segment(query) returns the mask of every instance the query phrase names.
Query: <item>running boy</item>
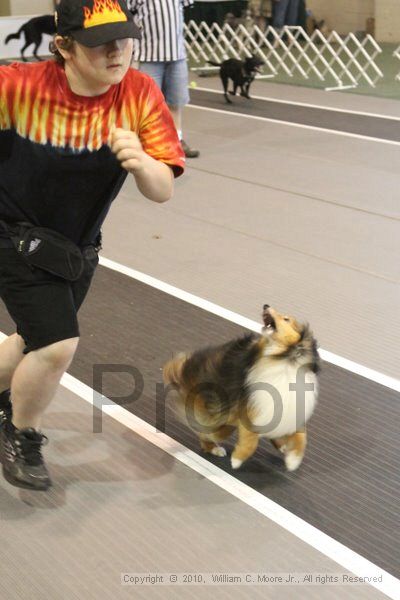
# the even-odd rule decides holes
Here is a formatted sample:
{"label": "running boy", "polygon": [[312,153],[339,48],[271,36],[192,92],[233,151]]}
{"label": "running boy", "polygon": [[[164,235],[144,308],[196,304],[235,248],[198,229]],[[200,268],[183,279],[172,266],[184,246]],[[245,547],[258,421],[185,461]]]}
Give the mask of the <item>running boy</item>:
{"label": "running boy", "polygon": [[[53,397],[62,376],[72,361],[79,339],[77,312],[87,293],[98,259],[100,228],[128,173],[132,174],[141,193],[152,201],[165,202],[172,196],[174,178],[183,172],[184,158],[172,119],[159,89],[150,77],[130,68],[134,43],[141,35],[124,0],[60,0],[56,14],[57,33],[52,48],[56,59],[34,64],[16,64],[0,67],[0,288],[0,295],[16,325],[16,332],[0,345],[0,448],[4,477],[15,486],[44,490],[52,484],[40,451],[46,437],[39,430],[42,416]],[[10,237],[17,235],[21,222],[47,228],[77,245],[83,253],[83,269],[79,278],[72,281],[65,274],[34,266],[17,249]]]}

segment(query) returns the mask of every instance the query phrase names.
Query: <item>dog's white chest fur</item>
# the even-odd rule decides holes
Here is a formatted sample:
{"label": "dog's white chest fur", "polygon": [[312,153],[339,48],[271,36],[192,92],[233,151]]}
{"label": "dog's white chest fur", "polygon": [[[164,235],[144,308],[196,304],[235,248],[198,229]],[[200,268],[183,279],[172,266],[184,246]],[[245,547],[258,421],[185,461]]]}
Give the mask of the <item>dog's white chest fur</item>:
{"label": "dog's white chest fur", "polygon": [[[263,357],[250,371],[247,380],[250,392],[249,397],[248,412],[251,425],[257,427],[256,431],[262,436],[272,439],[292,434],[302,428],[312,414],[317,400],[318,390],[318,382],[316,374],[311,371],[306,371],[295,364],[291,364],[284,360],[275,362]],[[296,384],[296,375],[298,380]]]}

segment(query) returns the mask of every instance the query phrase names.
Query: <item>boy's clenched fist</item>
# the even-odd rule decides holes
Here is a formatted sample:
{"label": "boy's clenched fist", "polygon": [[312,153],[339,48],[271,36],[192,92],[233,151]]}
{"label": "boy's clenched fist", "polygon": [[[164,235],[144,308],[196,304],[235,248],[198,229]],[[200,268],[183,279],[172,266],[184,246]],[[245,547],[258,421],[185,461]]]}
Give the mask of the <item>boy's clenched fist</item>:
{"label": "boy's clenched fist", "polygon": [[111,133],[111,149],[112,151],[120,162],[123,168],[132,173],[138,173],[143,169],[150,158],[144,151],[139,138],[135,132],[129,130],[125,130],[121,128],[114,128]]}

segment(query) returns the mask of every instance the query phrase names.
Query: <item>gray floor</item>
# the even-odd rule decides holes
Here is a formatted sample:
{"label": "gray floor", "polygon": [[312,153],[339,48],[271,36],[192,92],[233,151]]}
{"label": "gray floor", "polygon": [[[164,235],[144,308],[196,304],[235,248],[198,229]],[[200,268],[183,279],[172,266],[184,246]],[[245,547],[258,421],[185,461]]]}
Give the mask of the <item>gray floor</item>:
{"label": "gray floor", "polygon": [[126,183],[106,222],[104,255],[257,321],[260,304],[266,301],[310,321],[323,348],[394,377],[398,377],[400,358],[398,314],[400,303],[400,275],[398,258],[400,249],[398,192],[400,165],[399,147],[346,137],[190,108],[187,112],[187,137],[191,144],[200,148],[202,156],[189,162],[186,176],[177,181],[174,200],[161,206],[140,198],[131,180]]}
{"label": "gray floor", "polygon": [[2,598],[9,600],[29,598],[33,600],[67,600],[122,598],[228,598],[312,599],[377,600],[385,596],[367,586],[197,586],[121,586],[121,573],[309,573],[342,574],[345,570],[258,513],[110,418],[103,417],[102,433],[92,434],[92,406],[63,388],[47,414],[43,425],[51,440],[46,456],[55,484],[51,491],[42,493],[19,490],[4,483],[0,485],[0,505],[2,540],[0,552]]}
{"label": "gray floor", "polygon": [[[350,93],[336,92],[326,92],[322,90],[313,89],[291,85],[277,84],[272,81],[260,80],[256,79],[252,84],[251,91],[252,96],[297,103],[303,103],[312,105],[345,110],[371,113],[400,118],[400,106],[398,101],[390,99],[370,96],[356,96]],[[203,88],[221,91],[221,83],[218,76],[206,77],[200,77],[197,73],[191,72],[191,84],[197,86],[192,91],[197,88]]]}
{"label": "gray floor", "polygon": [[254,98],[248,99],[237,96],[231,100],[230,104],[221,101],[221,94],[217,94],[213,91],[206,91],[194,88],[192,91],[193,105],[211,108],[215,110],[222,110],[233,113],[248,114],[254,117],[267,118],[271,120],[295,123],[328,130],[346,132],[365,137],[395,141],[400,142],[400,121],[387,118],[348,113],[341,110],[335,111],[332,107],[329,111],[321,108],[293,104],[288,112],[287,104],[269,99],[267,103],[264,99]]}
{"label": "gray floor", "polygon": [[[190,162],[185,176],[177,181],[174,200],[160,207],[140,198],[131,180],[126,183],[106,223],[103,255],[258,321],[261,304],[267,302],[310,321],[321,347],[398,378],[399,242],[399,155],[397,146],[193,108],[186,110],[185,138],[201,150],[201,158]],[[46,495],[20,491],[3,482],[0,486],[0,510],[3,538],[1,557],[4,598],[106,598],[133,595],[166,598],[201,598],[212,594],[217,598],[378,598],[384,596],[370,587],[212,587],[127,588],[120,586],[120,572],[246,572],[342,572],[338,565],[112,420],[103,420],[103,434],[91,434],[91,408],[62,388],[43,425],[51,440],[46,454],[56,487]],[[142,322],[126,322],[125,312],[105,322],[104,315],[109,306],[94,292],[98,309],[84,327],[87,352],[78,356],[73,368],[89,379],[93,364],[103,361],[107,348],[94,346],[96,331],[101,328],[117,347],[119,331],[141,333]],[[270,85],[263,88],[266,95],[312,103],[398,116],[400,104],[389,101]],[[136,301],[128,282],[118,293],[125,308]],[[163,306],[155,293],[147,307],[162,322]],[[376,391],[376,414],[383,420],[389,405]],[[124,360],[131,361],[141,346],[124,347]],[[150,367],[154,355],[148,347],[143,355]],[[363,439],[364,428],[344,432]],[[340,506],[346,523],[348,497]],[[388,491],[394,514],[397,498]],[[197,331],[198,323],[192,322],[196,335],[207,335],[207,331]],[[10,326],[3,315],[0,330]],[[377,531],[376,544],[386,548]],[[395,436],[390,424],[385,436]],[[316,457],[315,468],[325,470]],[[359,528],[349,520],[346,527]]]}

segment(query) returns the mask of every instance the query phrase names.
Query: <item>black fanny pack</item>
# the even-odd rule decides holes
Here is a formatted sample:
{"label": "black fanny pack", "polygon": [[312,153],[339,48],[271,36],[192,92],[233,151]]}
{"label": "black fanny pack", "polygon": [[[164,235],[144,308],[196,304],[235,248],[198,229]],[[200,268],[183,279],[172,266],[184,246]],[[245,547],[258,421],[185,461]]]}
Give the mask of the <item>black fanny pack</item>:
{"label": "black fanny pack", "polygon": [[48,228],[36,226],[28,223],[16,223],[14,226],[6,226],[9,236],[18,252],[29,265],[39,268],[69,281],[75,281],[81,276],[84,266],[84,261],[82,252],[76,244],[61,234]]}

